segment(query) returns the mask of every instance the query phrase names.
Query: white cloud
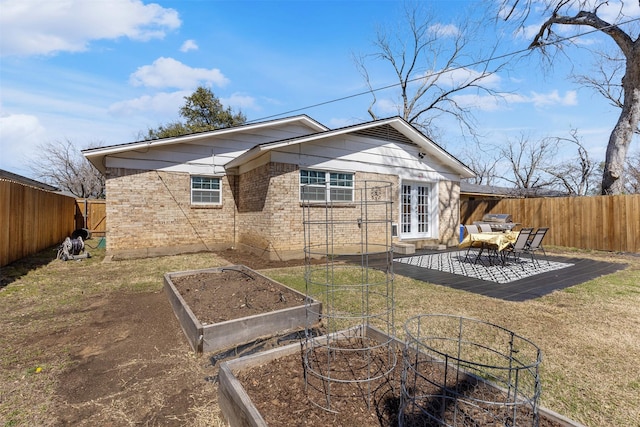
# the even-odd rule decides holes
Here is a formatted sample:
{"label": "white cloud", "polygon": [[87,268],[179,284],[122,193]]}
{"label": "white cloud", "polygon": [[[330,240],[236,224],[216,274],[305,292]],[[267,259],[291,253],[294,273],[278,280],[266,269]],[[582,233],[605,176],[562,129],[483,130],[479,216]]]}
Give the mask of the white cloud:
{"label": "white cloud", "polygon": [[538,93],[532,91],[529,96],[511,93],[501,93],[495,96],[487,95],[468,94],[456,95],[453,98],[459,106],[488,112],[502,110],[510,105],[519,104],[532,104],[538,108],[556,105],[565,106],[574,106],[578,104],[577,99],[577,93],[574,91],[568,91],[562,97],[557,90],[547,93]]}
{"label": "white cloud", "polygon": [[492,96],[471,94],[465,95],[457,95],[452,97],[455,101],[457,105],[461,106],[463,108],[471,108],[483,111],[495,111],[500,109],[500,99]]}
{"label": "white cloud", "polygon": [[[618,24],[640,16],[640,3],[635,1],[627,1],[623,2],[617,1],[601,3],[598,7],[598,16],[605,21],[614,24]],[[535,23],[524,26],[516,31],[516,37],[531,41],[539,31],[544,22],[549,16],[543,16],[543,19]],[[554,32],[562,36],[568,37],[577,33],[583,33],[592,29],[586,26],[580,27],[576,27],[569,25],[556,24],[553,28]],[[578,37],[573,39],[573,42],[584,45],[590,45],[597,42],[585,37]],[[578,12],[578,8],[573,7],[565,10],[562,14],[573,16]],[[594,4],[586,6],[591,8]],[[623,29],[627,29],[623,23]],[[634,25],[634,23],[626,24],[627,25]]]}
{"label": "white cloud", "polygon": [[243,95],[238,93],[233,93],[230,97],[224,98],[220,98],[221,103],[225,106],[229,106],[235,109],[239,109],[243,110],[247,109],[258,110],[262,110],[257,104],[255,98],[247,95]]}
{"label": "white cloud", "polygon": [[508,104],[515,104],[524,103],[528,102],[528,98],[526,96],[518,94],[512,93],[501,93],[500,96],[501,100]]}
{"label": "white cloud", "polygon": [[1,145],[0,168],[24,175],[27,171],[25,168],[25,160],[26,154],[35,152],[37,145],[43,141],[47,136],[44,128],[36,116],[23,114],[11,114],[0,117],[0,137]]}
{"label": "white cloud", "polygon": [[500,93],[495,95],[464,94],[460,95],[455,95],[451,98],[455,99],[456,104],[463,108],[468,108],[481,111],[489,112],[498,111],[503,109],[510,104],[519,104],[531,102],[529,98],[521,95],[509,93]]}
{"label": "white cloud", "polygon": [[557,90],[555,90],[545,94],[538,93],[533,91],[531,93],[530,100],[536,107],[540,107],[552,105],[571,106],[577,105],[577,95],[576,91],[567,91],[564,96],[561,96]]}
{"label": "white cloud", "polygon": [[189,39],[184,42],[180,48],[181,53],[182,52],[187,52],[193,50],[198,50],[199,48],[195,41],[191,39]]}
{"label": "white cloud", "polygon": [[[158,121],[170,120],[177,119],[180,107],[184,105],[186,97],[190,96],[193,92],[189,90],[169,92],[162,92],[151,95],[146,95],[135,98],[114,103],[109,106],[108,110],[111,115],[117,117],[140,116],[147,116],[151,115]],[[247,95],[234,94],[227,98],[220,98],[221,103],[226,107],[228,106],[235,110],[239,109],[244,110],[254,110],[258,111],[261,109],[257,104],[255,98]]]}
{"label": "white cloud", "polygon": [[375,103],[375,108],[379,116],[398,115],[399,113],[399,108],[397,102],[393,101],[392,99],[386,98],[381,98]]}
{"label": "white cloud", "polygon": [[2,0],[0,7],[3,11],[0,15],[0,25],[2,29],[2,36],[0,40],[0,50],[3,56],[12,55],[29,55],[50,54],[63,51],[76,52],[86,50],[92,40],[127,38],[144,41],[154,38],[163,38],[167,31],[179,28],[181,24],[177,11],[162,7],[157,4],[144,4],[139,0],[120,0],[98,1],[74,0]]}
{"label": "white cloud", "polygon": [[185,90],[186,91],[166,92],[161,92],[152,96],[146,95],[136,98],[115,103],[109,106],[109,113],[115,116],[127,117],[125,116],[144,114],[151,112],[163,117],[177,117],[180,108],[185,102],[184,97],[191,95],[191,91]]}
{"label": "white cloud", "polygon": [[[481,73],[472,69],[463,67],[447,71],[441,71],[441,75],[437,76],[438,82],[443,84],[447,84],[451,87],[461,86],[476,79],[479,79],[474,83],[490,88],[494,88],[499,86],[501,81],[501,77],[494,73],[481,77]],[[424,78],[433,79],[436,77],[430,77],[434,72],[426,73]]]}
{"label": "white cloud", "polygon": [[226,85],[229,81],[222,73],[219,69],[192,68],[172,58],[160,57],[151,64],[140,67],[130,76],[130,83],[135,86],[142,86],[158,88],[166,88],[193,89],[203,82],[207,84],[214,84],[221,87]]}
{"label": "white cloud", "polygon": [[603,4],[598,11],[598,15],[607,22],[612,23],[617,23],[627,21],[631,18],[635,18],[640,16],[640,3],[633,1],[626,1],[622,3],[617,1],[615,2],[608,2]]}
{"label": "white cloud", "polygon": [[452,24],[436,24],[429,27],[429,31],[439,37],[451,37],[456,36],[460,33],[459,29],[456,25]]}
{"label": "white cloud", "polygon": [[518,27],[515,32],[514,37],[519,40],[523,40],[529,43],[534,39],[544,21],[540,21],[539,23],[525,25],[522,27]]}

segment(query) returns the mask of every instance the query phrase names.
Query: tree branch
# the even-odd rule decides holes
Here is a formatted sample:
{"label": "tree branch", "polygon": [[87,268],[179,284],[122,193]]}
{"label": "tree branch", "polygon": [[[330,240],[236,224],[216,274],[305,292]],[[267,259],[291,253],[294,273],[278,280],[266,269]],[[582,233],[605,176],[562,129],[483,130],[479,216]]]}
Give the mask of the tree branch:
{"label": "tree branch", "polygon": [[627,57],[631,55],[633,48],[633,41],[630,36],[616,25],[611,24],[598,17],[595,12],[581,11],[576,15],[572,17],[564,15],[557,15],[557,11],[565,4],[561,2],[556,8],[553,15],[546,21],[541,26],[538,32],[528,48],[545,47],[544,39],[549,38],[552,33],[552,27],[554,24],[567,25],[581,25],[588,26],[601,31],[611,37],[616,43]]}

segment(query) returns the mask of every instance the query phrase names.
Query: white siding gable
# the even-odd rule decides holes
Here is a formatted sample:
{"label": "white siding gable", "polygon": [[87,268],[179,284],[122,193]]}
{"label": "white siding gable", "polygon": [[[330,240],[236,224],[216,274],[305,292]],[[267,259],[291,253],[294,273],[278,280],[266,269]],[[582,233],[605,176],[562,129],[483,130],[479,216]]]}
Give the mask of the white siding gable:
{"label": "white siding gable", "polygon": [[263,143],[298,137],[311,134],[318,131],[297,123],[290,123],[279,126],[267,127],[227,133],[217,136],[215,132],[175,139],[175,143],[162,143],[162,141],[151,141],[147,144],[141,144],[130,150],[124,150],[108,155],[104,161],[105,167],[149,170],[157,170],[181,172],[187,172],[191,174],[218,175],[225,174],[224,165],[237,157],[251,148]]}
{"label": "white siding gable", "polygon": [[298,164],[301,168],[346,171],[358,171],[396,175],[405,179],[415,179],[432,181],[445,180],[459,180],[459,175],[430,156],[421,156],[420,149],[417,145],[358,136],[348,134],[303,144],[283,147],[272,150],[270,160],[277,162]]}

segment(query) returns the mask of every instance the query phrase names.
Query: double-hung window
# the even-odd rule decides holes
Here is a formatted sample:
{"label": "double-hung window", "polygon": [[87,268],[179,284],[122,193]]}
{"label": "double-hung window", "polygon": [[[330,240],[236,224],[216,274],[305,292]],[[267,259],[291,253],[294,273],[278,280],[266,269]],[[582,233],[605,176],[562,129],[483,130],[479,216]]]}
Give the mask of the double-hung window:
{"label": "double-hung window", "polygon": [[302,201],[317,202],[323,202],[327,201],[338,202],[353,202],[354,182],[354,173],[333,172],[309,170],[300,170],[300,197]]}
{"label": "double-hung window", "polygon": [[221,205],[221,182],[220,178],[214,177],[191,176],[191,205]]}

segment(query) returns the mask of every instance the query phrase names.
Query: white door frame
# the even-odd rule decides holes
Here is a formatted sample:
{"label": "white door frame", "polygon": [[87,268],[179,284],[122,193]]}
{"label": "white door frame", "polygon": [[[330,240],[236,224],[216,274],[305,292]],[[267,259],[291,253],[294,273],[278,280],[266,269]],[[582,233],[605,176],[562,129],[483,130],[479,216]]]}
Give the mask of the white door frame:
{"label": "white door frame", "polygon": [[436,218],[437,207],[434,203],[435,183],[423,181],[402,180],[399,193],[400,199],[399,204],[400,208],[399,235],[400,239],[410,239],[431,238],[435,236]]}

